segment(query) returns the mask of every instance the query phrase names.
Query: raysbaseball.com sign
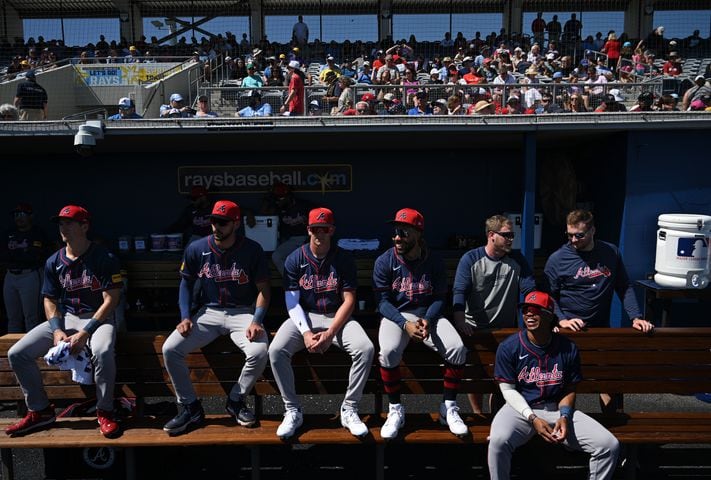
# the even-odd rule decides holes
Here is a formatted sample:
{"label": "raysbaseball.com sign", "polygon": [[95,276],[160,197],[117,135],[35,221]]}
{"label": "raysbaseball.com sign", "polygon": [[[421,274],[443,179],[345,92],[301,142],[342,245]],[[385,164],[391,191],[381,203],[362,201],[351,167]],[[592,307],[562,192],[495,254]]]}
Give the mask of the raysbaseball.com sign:
{"label": "raysbaseball.com sign", "polygon": [[183,166],[178,168],[178,189],[180,193],[189,194],[192,187],[199,186],[204,187],[211,193],[262,193],[278,182],[291,186],[294,191],[301,192],[352,192],[352,166],[345,164],[330,164],[328,165],[250,165],[228,166]]}

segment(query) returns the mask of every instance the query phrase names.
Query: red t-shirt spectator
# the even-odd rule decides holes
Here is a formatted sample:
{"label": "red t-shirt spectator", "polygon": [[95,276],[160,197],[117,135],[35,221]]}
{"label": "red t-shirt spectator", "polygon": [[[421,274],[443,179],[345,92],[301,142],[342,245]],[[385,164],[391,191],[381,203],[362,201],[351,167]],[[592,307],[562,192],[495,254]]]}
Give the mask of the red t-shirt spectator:
{"label": "red t-shirt spectator", "polygon": [[603,51],[607,54],[609,59],[615,61],[619,59],[620,55],[621,46],[621,42],[617,40],[608,40],[603,47]]}
{"label": "red t-shirt spectator", "polygon": [[294,90],[295,92],[289,103],[288,108],[290,115],[302,115],[304,111],[304,84],[302,78],[298,73],[294,72],[291,76],[291,79],[289,85],[289,91]]}

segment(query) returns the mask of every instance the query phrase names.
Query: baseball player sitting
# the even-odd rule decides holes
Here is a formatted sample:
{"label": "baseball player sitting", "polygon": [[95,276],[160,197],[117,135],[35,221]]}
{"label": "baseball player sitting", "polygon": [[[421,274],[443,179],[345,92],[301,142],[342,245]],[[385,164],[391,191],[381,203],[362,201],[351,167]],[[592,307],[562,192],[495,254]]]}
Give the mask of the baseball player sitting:
{"label": "baseball player sitting", "polygon": [[284,282],[285,298],[290,319],[285,321],[278,330],[269,349],[271,367],[285,405],[284,419],[276,433],[282,439],[290,438],[303,423],[303,417],[295,389],[291,359],[293,354],[305,348],[311,353],[322,353],[334,344],[349,354],[353,362],[350,370],[348,387],[340,412],[341,424],[355,436],[360,437],[367,435],[368,430],[359,417],[357,409],[372,363],[374,347],[361,325],[351,317],[356,302],[356,268],[354,260],[332,240],[335,230],[333,212],[326,208],[316,208],[309,212],[307,229],[310,243],[298,247],[287,257],[284,267]]}
{"label": "baseball player sitting", "polygon": [[394,220],[393,241],[394,247],[383,254],[376,260],[373,272],[373,286],[379,302],[378,308],[383,317],[380,322],[379,337],[380,351],[379,356],[381,376],[389,399],[389,412],[386,421],[381,429],[381,436],[385,439],[394,439],[405,422],[405,411],[400,399],[401,376],[399,366],[404,349],[410,341],[422,342],[444,358],[444,394],[440,409],[440,423],[448,426],[451,432],[458,436],[465,436],[470,432],[459,414],[456,398],[466,359],[466,351],[461,338],[450,321],[441,315],[447,291],[446,267],[443,259],[435,255],[425,244],[423,236],[424,218],[418,211],[406,208],[397,212]]}
{"label": "baseball player sitting", "polygon": [[[204,411],[193,387],[185,358],[189,352],[207,345],[220,335],[228,335],[246,356],[240,377],[227,398],[226,411],[234,417],[239,425],[250,427],[256,424],[255,414],[244,404],[244,396],[251,391],[256,381],[262,374],[267,362],[267,335],[262,325],[270,299],[270,287],[267,263],[263,250],[257,242],[237,235],[240,222],[240,207],[233,202],[222,200],[215,203],[211,216],[213,234],[195,241],[187,247],[180,270],[182,278],[179,291],[179,303],[182,320],[164,343],[163,350],[165,365],[174,387],[180,409],[178,415],[164,425],[164,430],[172,435],[186,432],[193,425],[200,425],[204,420]],[[193,286],[198,279],[200,284],[202,302],[197,313],[192,316]]]}
{"label": "baseball player sitting", "polygon": [[553,312],[554,302],[548,294],[536,291],[527,294],[521,307],[524,323],[522,330],[504,340],[497,349],[495,365],[495,376],[506,402],[496,415],[491,426],[488,460],[491,479],[509,479],[511,458],[515,449],[524,444],[536,434],[548,443],[561,444],[573,450],[584,451],[591,455],[589,463],[589,479],[609,479],[613,477],[619,450],[619,443],[613,435],[595,420],[582,412],[575,410],[576,384],[581,381],[580,358],[575,344],[570,339],[552,331],[557,319]]}

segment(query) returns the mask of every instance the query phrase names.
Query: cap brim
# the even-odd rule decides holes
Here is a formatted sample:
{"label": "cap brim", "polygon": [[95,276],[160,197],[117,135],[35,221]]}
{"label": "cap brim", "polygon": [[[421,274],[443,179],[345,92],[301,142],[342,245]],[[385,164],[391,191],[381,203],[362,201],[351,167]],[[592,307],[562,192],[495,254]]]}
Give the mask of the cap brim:
{"label": "cap brim", "polygon": [[385,223],[395,225],[400,225],[404,226],[411,227],[419,231],[423,231],[423,229],[412,224],[411,223],[403,222],[395,220],[390,220]]}
{"label": "cap brim", "polygon": [[548,314],[554,319],[557,319],[557,316],[554,311],[552,311],[548,309],[537,304],[531,303],[523,302],[518,304],[518,308],[520,311],[523,307],[528,306],[530,306],[535,307]]}
{"label": "cap brim", "polygon": [[207,216],[212,219],[231,221],[236,221],[236,220],[230,217],[221,215],[213,214]]}
{"label": "cap brim", "polygon": [[90,220],[88,219],[79,220],[72,217],[55,215],[55,216],[50,217],[50,221],[56,223],[63,219],[80,222],[84,222]]}

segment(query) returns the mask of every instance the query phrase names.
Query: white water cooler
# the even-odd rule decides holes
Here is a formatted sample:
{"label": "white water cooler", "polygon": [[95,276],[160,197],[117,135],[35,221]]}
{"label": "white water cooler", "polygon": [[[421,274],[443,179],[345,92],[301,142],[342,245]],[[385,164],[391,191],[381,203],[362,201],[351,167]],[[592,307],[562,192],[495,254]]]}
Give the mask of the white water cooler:
{"label": "white water cooler", "polygon": [[708,286],[711,275],[711,266],[709,254],[709,242],[711,238],[711,216],[688,214],[663,214],[658,217],[658,224],[656,248],[655,274],[654,279],[656,283],[662,286],[678,288],[691,288],[702,289]]}

